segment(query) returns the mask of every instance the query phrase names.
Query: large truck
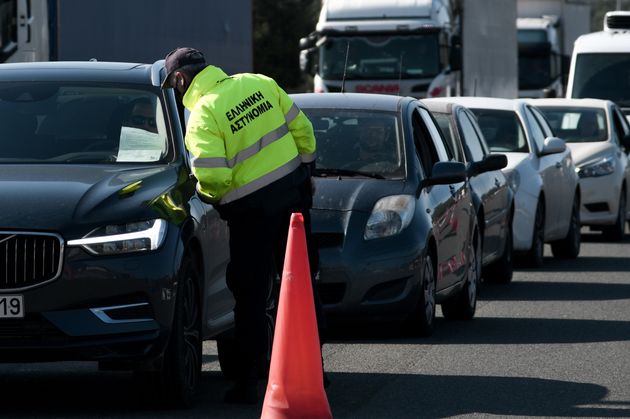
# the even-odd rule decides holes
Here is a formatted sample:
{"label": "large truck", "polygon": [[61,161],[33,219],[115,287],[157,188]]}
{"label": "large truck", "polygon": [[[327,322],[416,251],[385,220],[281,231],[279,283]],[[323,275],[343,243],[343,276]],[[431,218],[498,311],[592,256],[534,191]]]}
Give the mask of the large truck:
{"label": "large truck", "polygon": [[501,0],[408,0],[402,1],[380,0],[324,0],[315,32],[300,40],[300,67],[314,76],[314,92],[338,92],[381,93],[407,95],[421,98],[452,95],[517,97],[516,9],[516,2]]}
{"label": "large truck", "polygon": [[579,37],[575,43],[572,57],[566,98],[595,98],[612,100],[619,105],[630,121],[630,11],[609,11],[604,18],[604,30]]}
{"label": "large truck", "polygon": [[236,0],[221,4],[218,14],[216,2],[193,0],[144,0],[122,1],[70,0],[0,0],[0,62],[57,61],[85,60],[141,62],[152,63],[176,47],[192,46],[202,51],[216,64],[222,66],[228,73],[233,72],[251,71],[253,67],[252,27],[252,0]]}
{"label": "large truck", "polygon": [[574,42],[579,36],[591,32],[591,7],[590,2],[583,0],[517,0],[517,27],[519,78],[519,97],[562,97],[564,94]]}

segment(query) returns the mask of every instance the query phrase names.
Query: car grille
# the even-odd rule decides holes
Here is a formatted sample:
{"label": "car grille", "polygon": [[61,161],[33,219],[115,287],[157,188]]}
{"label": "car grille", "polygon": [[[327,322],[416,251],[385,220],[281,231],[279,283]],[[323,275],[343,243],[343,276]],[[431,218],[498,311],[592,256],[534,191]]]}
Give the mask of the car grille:
{"label": "car grille", "polygon": [[59,236],[51,234],[15,232],[0,232],[0,290],[6,290],[28,288],[57,278],[60,272],[63,248],[62,240]]}

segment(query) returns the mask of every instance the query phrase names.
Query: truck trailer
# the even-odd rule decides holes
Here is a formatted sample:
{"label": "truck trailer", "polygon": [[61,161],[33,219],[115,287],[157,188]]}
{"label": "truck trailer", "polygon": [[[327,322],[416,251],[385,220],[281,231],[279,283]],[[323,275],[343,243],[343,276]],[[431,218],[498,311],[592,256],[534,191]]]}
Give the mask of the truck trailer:
{"label": "truck trailer", "polygon": [[570,60],[575,40],[581,35],[590,32],[591,24],[591,4],[585,0],[517,0],[517,34],[518,42],[519,86],[519,97],[560,97],[564,95],[569,68]]}
{"label": "truck trailer", "polygon": [[169,0],[102,1],[90,0],[0,0],[0,62],[59,61],[83,61],[88,60],[151,63],[163,57],[172,49],[182,46],[191,46],[203,51],[212,63],[223,67],[228,73],[250,71],[253,67],[252,26],[252,0],[236,0],[220,5],[221,13],[217,13],[216,3],[196,0],[180,0],[176,2]]}
{"label": "truck trailer", "polygon": [[300,65],[302,70],[314,75],[314,92],[349,92],[399,94],[423,98],[450,95],[468,95],[504,97],[517,97],[516,13],[516,2],[501,0],[415,0],[401,1],[381,0],[324,0],[315,32],[300,40]]}

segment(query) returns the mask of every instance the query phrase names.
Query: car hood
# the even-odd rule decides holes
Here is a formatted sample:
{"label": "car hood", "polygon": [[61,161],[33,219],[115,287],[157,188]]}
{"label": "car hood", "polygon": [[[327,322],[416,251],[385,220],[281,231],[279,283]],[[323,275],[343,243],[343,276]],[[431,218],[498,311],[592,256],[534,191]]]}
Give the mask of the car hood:
{"label": "car hood", "polygon": [[596,160],[600,157],[614,153],[614,145],[609,142],[605,141],[603,142],[575,143],[567,143],[567,147],[571,150],[572,157],[576,166]]}
{"label": "car hood", "polygon": [[500,153],[505,155],[506,156],[508,161],[507,166],[502,170],[506,171],[509,171],[514,170],[515,166],[516,167],[524,160],[529,156],[529,153],[524,153],[509,152],[505,153]]}
{"label": "car hood", "polygon": [[385,196],[401,194],[405,193],[404,182],[396,180],[355,179],[353,178],[336,177],[332,178],[316,178],[316,187],[313,199],[313,209],[319,210],[356,211],[370,212],[378,199]]}
{"label": "car hood", "polygon": [[[0,188],[4,198],[0,204],[0,229],[12,229],[62,232],[63,236],[83,235],[95,226],[110,223],[133,221],[151,216],[149,202],[177,183],[177,173],[175,168],[167,166],[151,167],[124,167],[85,165],[1,165],[0,170]],[[121,193],[122,188],[140,181],[140,187],[130,193]]]}

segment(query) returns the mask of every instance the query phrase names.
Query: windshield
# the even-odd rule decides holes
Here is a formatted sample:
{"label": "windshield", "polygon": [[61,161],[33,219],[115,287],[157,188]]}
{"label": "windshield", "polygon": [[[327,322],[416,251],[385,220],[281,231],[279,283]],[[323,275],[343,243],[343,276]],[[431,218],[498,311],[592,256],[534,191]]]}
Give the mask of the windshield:
{"label": "windshield", "polygon": [[555,135],[563,139],[568,142],[583,142],[606,141],[608,138],[608,131],[606,121],[606,115],[604,109],[592,108],[574,108],[568,107],[564,108],[554,107],[537,107],[541,110],[548,121]]}
{"label": "windshield", "polygon": [[138,163],[160,162],[164,160],[168,152],[167,132],[161,103],[155,92],[135,87],[55,83],[18,82],[14,83],[0,83],[0,163],[79,163],[104,164],[133,162]]}
{"label": "windshield", "polygon": [[314,109],[303,109],[313,125],[317,142],[317,149],[316,170],[318,174],[367,176],[379,178],[400,178],[404,176],[404,154],[397,121],[396,113],[362,110]]}
{"label": "windshield", "polygon": [[481,109],[471,109],[476,116],[483,135],[491,152],[529,152],[529,149],[523,128],[515,112],[513,111]]}
{"label": "windshield", "polygon": [[320,50],[320,66],[322,78],[330,80],[343,80],[346,52],[348,52],[346,79],[401,79],[435,77],[440,71],[438,33],[398,36],[390,35],[384,36],[328,37]]}
{"label": "windshield", "polygon": [[611,100],[622,106],[630,106],[630,53],[598,53],[596,54],[579,54],[576,60],[573,83],[572,98],[594,98]]}

